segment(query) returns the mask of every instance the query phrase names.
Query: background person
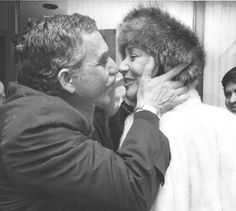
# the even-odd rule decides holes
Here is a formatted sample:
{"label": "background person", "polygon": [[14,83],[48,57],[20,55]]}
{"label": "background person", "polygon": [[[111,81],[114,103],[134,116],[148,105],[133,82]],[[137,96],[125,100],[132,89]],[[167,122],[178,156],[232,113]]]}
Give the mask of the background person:
{"label": "background person", "polygon": [[[224,109],[203,104],[197,91],[196,86],[199,78],[201,77],[204,66],[204,51],[196,35],[189,29],[154,5],[149,7],[140,7],[129,12],[121,23],[118,37],[119,47],[123,60],[120,65],[120,70],[123,74],[127,94],[131,100],[135,101],[141,75],[143,67],[152,55],[155,59],[155,68],[153,72],[153,77],[167,72],[176,65],[180,63],[188,63],[186,67],[180,74],[176,76],[175,80],[183,83],[188,91],[190,98],[172,110],[167,112],[161,116],[160,123],[160,128],[170,141],[171,155],[171,161],[165,177],[165,184],[160,188],[155,202],[151,210],[155,211],[210,210],[236,210],[236,158],[235,154],[236,146],[236,121],[235,117]],[[126,138],[126,134],[133,122],[133,116],[129,115],[125,122],[125,129],[122,139]],[[126,140],[124,140],[121,146],[126,145]],[[137,101],[137,109],[139,109],[139,105]]]}
{"label": "background person", "polygon": [[228,110],[232,112],[234,114],[236,114],[236,67],[234,67],[228,71],[224,76],[221,82],[224,90],[225,100],[225,104]]}
{"label": "background person", "polygon": [[0,105],[2,105],[2,104],[5,100],[5,91],[3,83],[0,81]]}
{"label": "background person", "polygon": [[[59,15],[43,18],[34,23],[19,40],[16,46],[16,58],[18,74],[18,82],[10,83],[7,92],[7,102],[0,107],[0,129],[1,133],[0,170],[0,210],[14,210],[35,211],[44,210],[51,211],[94,210],[137,210],[149,210],[169,163],[169,146],[168,141],[158,128],[159,121],[157,117],[158,108],[171,107],[183,101],[184,97],[176,97],[174,88],[170,91],[157,84],[168,83],[175,73],[167,79],[161,78],[153,80],[147,77],[143,79],[144,83],[137,98],[139,102],[149,106],[150,111],[146,110],[136,113],[134,124],[126,140],[126,145],[115,153],[110,139],[102,140],[97,134],[93,124],[94,110],[97,102],[109,104],[111,100],[109,94],[112,89],[118,69],[115,63],[108,55],[108,47],[98,31],[94,20],[86,16],[75,14],[73,15]],[[153,68],[152,63],[147,62],[144,72],[149,73]],[[159,105],[159,102],[172,101],[164,105]]]}

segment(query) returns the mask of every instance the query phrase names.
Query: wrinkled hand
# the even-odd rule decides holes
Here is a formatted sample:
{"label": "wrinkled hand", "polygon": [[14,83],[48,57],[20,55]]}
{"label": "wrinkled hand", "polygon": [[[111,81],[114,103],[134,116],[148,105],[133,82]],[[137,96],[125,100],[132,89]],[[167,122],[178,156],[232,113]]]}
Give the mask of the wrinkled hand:
{"label": "wrinkled hand", "polygon": [[172,69],[166,73],[160,76],[153,78],[151,78],[152,71],[154,67],[154,58],[151,56],[145,67],[140,82],[137,95],[137,105],[147,105],[152,106],[159,110],[162,114],[169,110],[173,109],[176,106],[188,99],[187,88],[183,86],[182,82],[176,81],[172,81],[172,78],[179,74],[188,64],[181,64],[176,66]]}

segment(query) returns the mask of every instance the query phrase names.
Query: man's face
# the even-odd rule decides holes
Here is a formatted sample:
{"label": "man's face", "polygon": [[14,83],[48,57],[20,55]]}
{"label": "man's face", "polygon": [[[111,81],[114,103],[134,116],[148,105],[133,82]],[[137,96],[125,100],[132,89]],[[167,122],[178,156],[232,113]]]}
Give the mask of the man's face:
{"label": "man's face", "polygon": [[235,114],[236,114],[236,82],[228,82],[225,87],[224,91],[225,97],[225,104],[228,110]]}
{"label": "man's face", "polygon": [[94,103],[100,103],[105,105],[110,103],[111,100],[109,94],[112,89],[113,89],[112,85],[114,84],[115,80],[115,76],[118,72],[116,64],[108,55],[108,47],[101,35],[98,31],[88,34],[83,34],[83,40],[86,51],[86,55],[81,68],[82,73],[77,76],[79,77],[73,77],[73,81],[75,85],[77,95],[85,99],[86,99]]}
{"label": "man's face", "polygon": [[132,47],[133,46],[127,46],[125,50],[125,57],[123,61],[121,63],[119,67],[119,71],[122,73],[124,80],[124,85],[126,89],[126,97],[133,101],[136,101],[136,96],[140,79],[142,75],[144,68],[148,61],[151,56],[151,55],[147,53],[140,49]]}

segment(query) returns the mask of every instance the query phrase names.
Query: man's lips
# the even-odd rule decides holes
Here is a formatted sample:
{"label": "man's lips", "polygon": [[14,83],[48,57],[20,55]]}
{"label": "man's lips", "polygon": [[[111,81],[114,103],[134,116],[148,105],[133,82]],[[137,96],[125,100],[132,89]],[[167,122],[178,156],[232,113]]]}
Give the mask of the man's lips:
{"label": "man's lips", "polygon": [[109,83],[105,86],[107,87],[111,87],[115,82],[115,80],[111,80],[113,81],[109,81]]}
{"label": "man's lips", "polygon": [[229,105],[230,109],[232,110],[236,110],[236,105]]}
{"label": "man's lips", "polygon": [[122,79],[124,80],[124,86],[128,86],[132,84],[136,81],[136,79],[130,78],[126,78]]}
{"label": "man's lips", "polygon": [[122,79],[118,80],[117,81],[115,77],[114,79],[109,81],[109,82],[106,86],[106,91],[109,92],[110,92],[116,88],[122,86],[124,86],[124,83]]}

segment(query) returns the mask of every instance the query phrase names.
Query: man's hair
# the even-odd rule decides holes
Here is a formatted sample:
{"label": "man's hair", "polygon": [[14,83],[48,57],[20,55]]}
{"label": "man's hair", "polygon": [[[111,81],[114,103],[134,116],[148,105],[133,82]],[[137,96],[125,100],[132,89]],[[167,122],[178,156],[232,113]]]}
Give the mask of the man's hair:
{"label": "man's hair", "polygon": [[227,72],[224,76],[221,82],[224,89],[225,89],[225,88],[227,84],[227,83],[231,82],[235,82],[236,84],[236,66],[234,67]]}
{"label": "man's hair", "polygon": [[89,17],[78,14],[74,14],[72,15],[57,15],[50,17],[45,17],[31,24],[26,32],[18,42],[15,49],[16,53],[16,60],[18,75],[18,82],[22,84],[38,90],[45,91],[58,89],[62,89],[57,78],[58,72],[63,68],[75,69],[80,67],[85,56],[85,49],[83,45],[82,35],[85,33],[91,33],[97,30],[95,21]]}
{"label": "man's hair", "polygon": [[125,46],[130,45],[139,48],[151,54],[160,64],[159,70],[158,72],[162,74],[180,63],[185,63],[189,64],[186,69],[179,74],[175,79],[184,82],[184,84],[189,84],[202,76],[202,74],[205,62],[205,53],[196,35],[187,27],[156,6],[151,6],[147,7],[139,6],[138,8],[133,10],[126,15],[119,27],[118,43],[121,55],[124,59],[125,53]]}

